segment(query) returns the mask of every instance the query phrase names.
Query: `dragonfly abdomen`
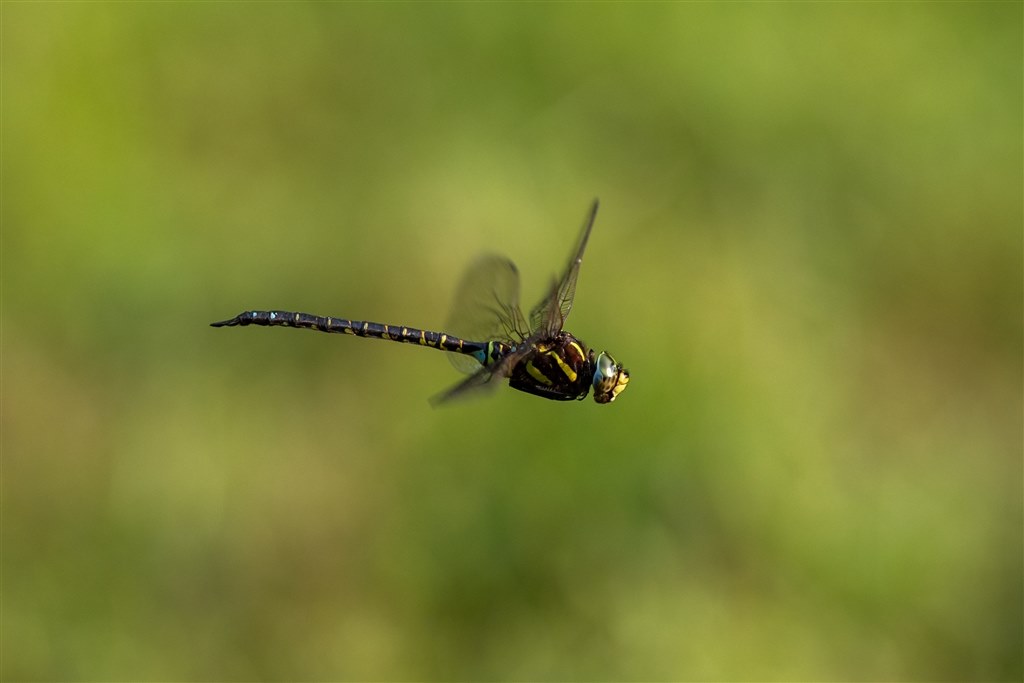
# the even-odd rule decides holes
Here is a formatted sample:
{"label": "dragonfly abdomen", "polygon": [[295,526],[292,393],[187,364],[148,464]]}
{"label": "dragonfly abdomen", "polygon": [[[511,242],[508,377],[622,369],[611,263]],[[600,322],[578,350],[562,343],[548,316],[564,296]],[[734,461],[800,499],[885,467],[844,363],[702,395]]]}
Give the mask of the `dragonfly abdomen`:
{"label": "dragonfly abdomen", "polygon": [[246,311],[228,320],[212,323],[213,327],[256,325],[263,326],[280,326],[310,329],[330,333],[348,334],[361,337],[380,339],[420,345],[449,352],[459,353],[472,356],[484,365],[491,351],[489,342],[470,341],[448,334],[405,326],[383,324],[369,321],[360,321],[288,311]]}

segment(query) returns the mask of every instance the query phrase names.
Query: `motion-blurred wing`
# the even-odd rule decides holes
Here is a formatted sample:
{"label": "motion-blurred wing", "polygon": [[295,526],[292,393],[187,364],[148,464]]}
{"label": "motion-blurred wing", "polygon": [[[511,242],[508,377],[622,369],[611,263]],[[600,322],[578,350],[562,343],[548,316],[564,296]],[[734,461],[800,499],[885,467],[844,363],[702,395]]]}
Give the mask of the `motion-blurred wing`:
{"label": "motion-blurred wing", "polygon": [[[456,290],[445,331],[470,341],[487,341],[498,340],[516,343],[525,335],[526,323],[519,307],[520,280],[518,271],[513,262],[502,256],[486,254],[478,258],[467,268]],[[475,373],[481,368],[480,364],[469,356],[453,353],[447,354],[453,365],[462,372]]]}
{"label": "motion-blurred wing", "polygon": [[431,398],[430,403],[435,407],[452,401],[481,396],[492,391],[502,383],[510,374],[512,369],[518,361],[533,352],[532,344],[527,350],[510,353],[495,365],[489,368],[481,368],[468,377],[447,390]]}
{"label": "motion-blurred wing", "polygon": [[544,336],[553,336],[561,330],[572,308],[579,271],[599,205],[599,200],[595,199],[585,220],[577,246],[561,279],[554,284],[549,294],[530,313],[530,329],[535,334],[540,333]]}

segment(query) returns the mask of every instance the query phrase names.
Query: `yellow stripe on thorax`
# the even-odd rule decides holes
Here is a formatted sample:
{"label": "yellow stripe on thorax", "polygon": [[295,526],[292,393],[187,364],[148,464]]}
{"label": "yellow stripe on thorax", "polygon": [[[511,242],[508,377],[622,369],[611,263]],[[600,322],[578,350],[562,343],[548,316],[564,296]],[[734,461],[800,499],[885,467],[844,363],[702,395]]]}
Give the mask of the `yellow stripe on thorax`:
{"label": "yellow stripe on thorax", "polygon": [[526,363],[526,369],[528,374],[542,384],[550,386],[552,383],[550,379],[543,375],[538,368],[536,368],[532,360]]}
{"label": "yellow stripe on thorax", "polygon": [[574,382],[577,378],[577,373],[563,361],[559,354],[553,351],[548,351],[546,355],[553,358],[565,375],[566,375],[570,382]]}

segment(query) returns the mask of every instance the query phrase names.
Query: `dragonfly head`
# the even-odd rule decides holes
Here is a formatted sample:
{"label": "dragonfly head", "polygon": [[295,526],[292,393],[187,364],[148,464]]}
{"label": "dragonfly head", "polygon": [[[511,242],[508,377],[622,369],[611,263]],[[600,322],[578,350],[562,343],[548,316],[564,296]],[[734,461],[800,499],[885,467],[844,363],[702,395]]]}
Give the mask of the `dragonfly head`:
{"label": "dragonfly head", "polygon": [[614,360],[612,356],[606,352],[602,352],[598,356],[594,364],[593,384],[595,401],[600,404],[613,402],[620,392],[624,390],[629,381],[629,372]]}

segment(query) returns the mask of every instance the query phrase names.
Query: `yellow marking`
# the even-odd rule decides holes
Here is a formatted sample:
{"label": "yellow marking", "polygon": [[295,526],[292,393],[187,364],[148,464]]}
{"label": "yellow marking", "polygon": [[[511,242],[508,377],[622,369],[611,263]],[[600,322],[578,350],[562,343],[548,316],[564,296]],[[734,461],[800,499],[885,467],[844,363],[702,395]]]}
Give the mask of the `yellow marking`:
{"label": "yellow marking", "polygon": [[402,340],[404,341],[408,341],[407,337],[408,335],[408,328],[403,326],[401,332]]}
{"label": "yellow marking", "polygon": [[549,386],[552,384],[551,380],[542,374],[538,368],[536,368],[532,361],[526,362],[526,369],[528,374],[542,384]]}
{"label": "yellow marking", "polygon": [[579,344],[575,342],[570,342],[570,346],[572,346],[578,353],[580,359],[585,359],[586,355],[583,350]]}
{"label": "yellow marking", "polygon": [[390,332],[390,326],[384,324],[383,328],[382,339],[391,339]]}
{"label": "yellow marking", "polygon": [[546,354],[554,359],[560,368],[567,377],[571,383],[577,379],[577,373],[569,366],[564,362],[560,355],[552,351]]}
{"label": "yellow marking", "polygon": [[422,345],[426,345],[425,332],[424,330],[420,330],[419,339],[419,344]]}
{"label": "yellow marking", "polygon": [[368,330],[368,322],[363,322],[362,329],[363,334],[367,334]]}
{"label": "yellow marking", "polygon": [[442,333],[438,344],[438,348],[443,350],[444,349],[444,345],[447,339],[447,335]]}
{"label": "yellow marking", "polygon": [[463,343],[464,343],[462,339],[458,339],[458,349],[461,351],[463,348]]}
{"label": "yellow marking", "polygon": [[612,395],[610,400],[614,400],[626,387],[629,381],[629,376],[623,372],[619,376],[618,381],[611,391]]}

